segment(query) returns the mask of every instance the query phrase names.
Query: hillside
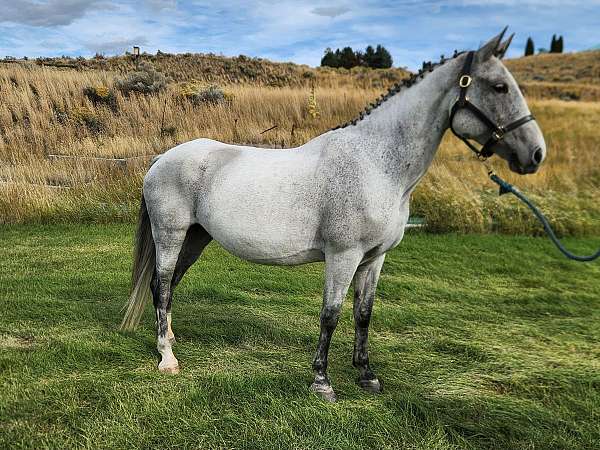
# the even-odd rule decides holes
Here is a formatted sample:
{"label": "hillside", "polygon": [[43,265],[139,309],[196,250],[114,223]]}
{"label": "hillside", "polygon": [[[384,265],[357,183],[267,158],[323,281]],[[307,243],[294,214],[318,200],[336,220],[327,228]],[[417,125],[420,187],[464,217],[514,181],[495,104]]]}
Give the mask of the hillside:
{"label": "hillside", "polygon": [[362,88],[385,88],[409,75],[406,70],[396,68],[375,70],[361,67],[351,69],[317,68],[286,62],[274,62],[260,58],[250,58],[243,55],[236,57],[228,57],[210,54],[168,54],[160,52],[155,55],[143,53],[138,61],[131,55],[109,57],[81,58],[39,58],[35,60],[7,60],[1,61],[9,64],[36,65],[81,71],[105,71],[123,74],[133,71],[139,61],[149,62],[158,70],[176,82],[195,80],[212,83],[229,84],[240,84],[275,87],[292,87],[305,86],[313,82],[322,87],[331,87],[350,86]]}
{"label": "hillside", "polygon": [[[314,84],[323,88],[352,87],[364,89],[384,89],[408,75],[406,70],[397,68],[373,70],[359,67],[353,69],[313,68],[288,62],[274,62],[260,58],[250,58],[243,55],[232,57],[210,54],[170,54],[159,52],[155,55],[144,53],[137,60],[149,62],[175,82],[195,80],[226,85],[237,84],[276,87],[300,87]],[[506,60],[506,64],[518,81],[526,95],[531,98],[576,101],[600,101],[600,50],[575,53],[543,54]],[[27,66],[37,65],[65,70],[113,72],[122,75],[135,69],[136,61],[132,54],[112,57],[78,58],[39,58],[35,60],[0,60],[7,65],[16,64]]]}
{"label": "hillside", "polygon": [[600,86],[600,50],[596,51],[591,51],[572,53],[551,54],[549,53],[506,60],[506,64],[520,82],[550,82],[567,83],[588,84]]}
{"label": "hillside", "polygon": [[506,64],[516,78],[528,97],[539,98],[556,98],[566,100],[600,101],[600,51],[585,51],[587,52],[552,54],[543,54],[506,60]]}

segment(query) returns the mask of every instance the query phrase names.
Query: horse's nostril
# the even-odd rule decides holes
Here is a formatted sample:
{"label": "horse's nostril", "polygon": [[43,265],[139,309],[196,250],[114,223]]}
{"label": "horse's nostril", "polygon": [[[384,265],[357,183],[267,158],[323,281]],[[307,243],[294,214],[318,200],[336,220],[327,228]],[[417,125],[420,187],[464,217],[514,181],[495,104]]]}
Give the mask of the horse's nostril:
{"label": "horse's nostril", "polygon": [[534,164],[538,165],[542,162],[543,156],[543,152],[541,148],[537,148],[532,157],[532,160]]}

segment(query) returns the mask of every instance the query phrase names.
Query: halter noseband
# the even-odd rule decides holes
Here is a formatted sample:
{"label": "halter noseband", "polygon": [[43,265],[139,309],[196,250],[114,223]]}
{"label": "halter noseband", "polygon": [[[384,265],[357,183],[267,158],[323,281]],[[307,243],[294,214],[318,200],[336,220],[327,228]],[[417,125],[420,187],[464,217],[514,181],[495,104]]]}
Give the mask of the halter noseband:
{"label": "halter noseband", "polygon": [[[532,114],[527,115],[508,124],[503,126],[499,126],[490,119],[478,108],[474,104],[470,102],[467,96],[467,91],[472,82],[471,71],[475,53],[473,50],[467,53],[465,61],[459,80],[460,93],[458,98],[451,108],[450,117],[450,128],[454,135],[460,139],[476,154],[479,159],[484,160],[488,158],[494,154],[493,146],[504,138],[505,135],[528,122],[535,119]],[[458,110],[467,108],[492,131],[490,138],[485,143],[481,149],[477,149],[468,139],[457,132],[453,126],[454,117]]]}

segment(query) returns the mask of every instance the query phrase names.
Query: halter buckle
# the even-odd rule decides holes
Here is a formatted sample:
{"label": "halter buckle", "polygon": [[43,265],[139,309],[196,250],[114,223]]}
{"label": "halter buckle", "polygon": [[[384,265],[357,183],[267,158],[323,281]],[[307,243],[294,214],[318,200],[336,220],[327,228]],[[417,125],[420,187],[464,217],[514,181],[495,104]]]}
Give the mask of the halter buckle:
{"label": "halter buckle", "polygon": [[468,75],[462,75],[459,80],[459,85],[461,88],[465,88],[469,87],[472,81],[472,78]]}
{"label": "halter buckle", "polygon": [[503,139],[504,135],[504,131],[500,129],[499,129],[492,132],[492,136],[495,141],[499,141]]}

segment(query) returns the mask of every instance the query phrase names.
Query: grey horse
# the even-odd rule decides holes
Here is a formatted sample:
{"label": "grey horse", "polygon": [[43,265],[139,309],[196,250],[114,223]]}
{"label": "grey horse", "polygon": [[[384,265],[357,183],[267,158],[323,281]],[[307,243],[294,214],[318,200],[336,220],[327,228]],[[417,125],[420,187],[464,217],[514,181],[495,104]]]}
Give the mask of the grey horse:
{"label": "grey horse", "polygon": [[[402,240],[409,215],[409,202],[412,192],[431,164],[444,133],[451,126],[461,136],[483,144],[490,139],[491,128],[470,110],[464,108],[450,114],[463,88],[459,83],[468,53],[462,53],[436,64],[431,64],[410,79],[397,85],[353,121],[323,134],[296,148],[277,150],[227,144],[207,139],[199,139],[176,146],[154,160],[145,178],[136,239],[131,295],[121,328],[129,331],[138,324],[147,299],[152,295],[157,321],[157,348],[161,356],[159,371],[177,373],[180,367],[172,351],[174,337],[171,326],[172,291],[212,238],[234,255],[252,262],[274,265],[296,265],[325,260],[325,278],[318,344],[313,364],[315,376],[311,389],[326,400],[335,401],[336,397],[327,374],[328,349],[350,284],[354,287],[355,342],[352,363],[360,372],[359,385],[367,391],[380,392],[381,384],[369,365],[368,348],[368,330],[377,283],[386,253]],[[530,112],[518,85],[501,61],[512,37],[503,42],[504,31],[471,55],[472,65],[469,80],[469,100],[497,122],[507,122]],[[510,168],[519,173],[534,173],[545,157],[546,147],[540,128],[532,119],[494,144],[494,152],[509,162]]]}

